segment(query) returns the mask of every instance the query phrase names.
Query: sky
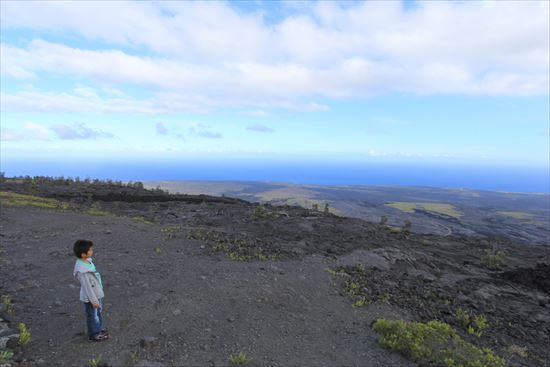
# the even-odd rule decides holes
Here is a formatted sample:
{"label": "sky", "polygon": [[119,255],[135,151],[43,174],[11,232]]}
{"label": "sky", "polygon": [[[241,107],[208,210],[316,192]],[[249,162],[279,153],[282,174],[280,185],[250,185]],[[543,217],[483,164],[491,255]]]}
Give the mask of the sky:
{"label": "sky", "polygon": [[284,160],[401,162],[529,167],[548,170],[550,137],[550,20],[549,1],[429,1],[305,2],[301,1],[169,2],[80,1],[76,2],[0,1],[1,32],[0,161],[5,164],[19,160],[40,162],[112,160],[134,162],[146,159],[165,161],[191,160],[212,157],[231,160]]}

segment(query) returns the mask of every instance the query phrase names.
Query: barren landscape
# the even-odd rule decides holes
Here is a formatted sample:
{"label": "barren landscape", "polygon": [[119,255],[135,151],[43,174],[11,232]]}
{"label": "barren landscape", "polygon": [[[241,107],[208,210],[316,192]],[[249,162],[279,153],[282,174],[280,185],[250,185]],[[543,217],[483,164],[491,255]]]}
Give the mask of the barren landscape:
{"label": "barren landscape", "polygon": [[[262,205],[233,198],[202,195],[172,195],[160,190],[144,190],[139,182],[133,186],[99,183],[65,183],[7,180],[1,184],[0,243],[0,292],[12,301],[0,307],[3,328],[0,337],[12,336],[21,322],[31,331],[31,341],[21,346],[13,337],[5,339],[15,366],[177,366],[225,366],[235,362],[237,354],[245,355],[250,366],[414,366],[411,360],[380,345],[372,324],[378,319],[421,321],[439,320],[450,324],[462,338],[480,347],[490,348],[510,366],[545,366],[549,364],[550,310],[550,246],[517,243],[503,237],[420,234],[355,218],[349,218],[295,206]],[[72,244],[81,237],[94,241],[94,260],[105,282],[104,319],[112,337],[101,344],[87,341],[83,305],[78,300],[79,283],[72,276],[73,261]]]}

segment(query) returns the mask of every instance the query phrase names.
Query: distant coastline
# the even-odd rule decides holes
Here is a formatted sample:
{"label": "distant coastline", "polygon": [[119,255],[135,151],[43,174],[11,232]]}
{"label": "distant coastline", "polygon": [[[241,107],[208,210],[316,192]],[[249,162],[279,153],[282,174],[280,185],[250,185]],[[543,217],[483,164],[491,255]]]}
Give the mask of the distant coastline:
{"label": "distant coastline", "polygon": [[343,163],[331,162],[326,164],[302,162],[238,162],[206,161],[158,162],[153,161],[137,162],[80,162],[62,163],[56,162],[2,161],[1,170],[9,177],[23,175],[38,175],[109,179],[127,181],[196,180],[205,181],[245,181],[290,183],[300,185],[369,186],[414,186],[453,189],[463,189],[518,193],[550,193],[550,174],[547,168],[454,165],[446,166],[442,164],[366,163]]}

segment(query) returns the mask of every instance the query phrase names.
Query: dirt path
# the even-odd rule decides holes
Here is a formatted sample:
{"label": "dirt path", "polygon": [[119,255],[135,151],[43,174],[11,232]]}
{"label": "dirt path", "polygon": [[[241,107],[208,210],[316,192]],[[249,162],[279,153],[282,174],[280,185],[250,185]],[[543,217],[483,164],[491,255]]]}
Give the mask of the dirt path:
{"label": "dirt path", "polygon": [[[43,360],[42,365],[71,366],[87,366],[90,359],[100,357],[114,366],[131,365],[141,360],[158,361],[167,366],[227,366],[229,354],[244,351],[252,360],[251,366],[408,366],[412,364],[380,347],[369,325],[373,318],[392,315],[394,311],[378,305],[355,309],[338,292],[325,268],[335,264],[338,259],[317,255],[306,256],[304,260],[239,262],[229,261],[225,254],[205,256],[200,241],[187,239],[186,232],[180,239],[166,240],[159,225],[146,223],[122,217],[98,217],[81,214],[41,209],[3,207],[0,213],[0,243],[4,253],[0,255],[0,291],[13,297],[14,309],[11,322],[26,322],[32,334],[32,341],[24,347],[26,360]],[[75,259],[71,246],[79,237],[94,240],[94,260],[104,280],[106,296],[104,322],[111,334],[111,339],[101,343],[88,342],[85,335],[84,305],[78,301],[79,285],[71,276]],[[140,339],[154,336],[145,348],[140,347]]]}

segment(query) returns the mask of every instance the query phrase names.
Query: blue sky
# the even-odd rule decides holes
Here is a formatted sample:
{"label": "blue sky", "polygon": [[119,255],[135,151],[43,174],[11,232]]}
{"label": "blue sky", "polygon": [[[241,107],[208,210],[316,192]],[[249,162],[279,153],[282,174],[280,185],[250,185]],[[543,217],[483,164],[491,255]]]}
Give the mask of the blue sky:
{"label": "blue sky", "polygon": [[31,161],[96,160],[185,160],[212,157],[247,160],[305,158],[322,162],[327,160],[432,163],[458,162],[471,165],[528,166],[547,169],[549,162],[550,124],[549,87],[549,2],[261,2],[32,2],[1,2],[1,128],[0,163],[22,159]]}

